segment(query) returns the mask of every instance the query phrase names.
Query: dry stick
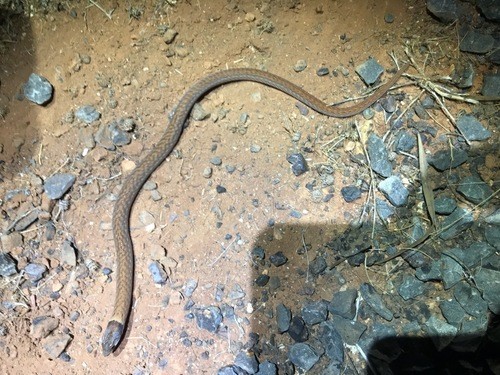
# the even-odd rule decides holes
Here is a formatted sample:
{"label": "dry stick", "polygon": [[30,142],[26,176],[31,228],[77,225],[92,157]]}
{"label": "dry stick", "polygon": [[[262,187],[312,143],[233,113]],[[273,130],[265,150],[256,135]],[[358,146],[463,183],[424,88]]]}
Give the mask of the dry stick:
{"label": "dry stick", "polygon": [[87,8],[93,5],[103,12],[110,20],[113,18],[111,18],[113,11],[114,13],[114,9],[113,9],[109,12],[105,11],[98,3],[93,0],[89,0],[89,1],[91,4],[92,5],[88,5]]}
{"label": "dry stick", "polygon": [[302,242],[306,256],[307,267],[306,274],[306,284],[308,281],[309,271],[309,267],[310,263],[309,260],[307,247],[305,242],[304,233],[302,230],[301,236],[302,238]]}
{"label": "dry stick", "polygon": [[417,133],[417,136],[419,161],[420,177],[423,194],[429,216],[430,216],[433,227],[437,229],[437,224],[438,224],[435,211],[434,198],[433,192],[430,186],[428,178],[427,163],[425,152],[421,138],[420,133]]}
{"label": "dry stick", "polygon": [[[357,121],[355,121],[354,124],[361,144],[368,164],[368,168],[370,172],[370,187],[375,181],[375,177],[373,171],[371,167],[371,162],[366,148],[362,140],[361,133],[359,129]],[[375,190],[374,188],[370,190],[372,190],[373,204],[373,216],[372,233],[372,237],[373,239],[375,234],[376,214],[377,216],[376,209],[376,201]]]}

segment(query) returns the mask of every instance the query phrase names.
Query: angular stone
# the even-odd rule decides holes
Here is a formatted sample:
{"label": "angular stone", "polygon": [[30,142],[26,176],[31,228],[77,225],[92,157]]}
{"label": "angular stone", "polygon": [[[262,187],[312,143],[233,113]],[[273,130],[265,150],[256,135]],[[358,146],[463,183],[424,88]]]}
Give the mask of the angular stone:
{"label": "angular stone", "polygon": [[29,100],[39,105],[43,105],[49,102],[52,98],[53,88],[49,81],[44,77],[34,73],[29,76],[28,82],[24,86],[24,96]]}

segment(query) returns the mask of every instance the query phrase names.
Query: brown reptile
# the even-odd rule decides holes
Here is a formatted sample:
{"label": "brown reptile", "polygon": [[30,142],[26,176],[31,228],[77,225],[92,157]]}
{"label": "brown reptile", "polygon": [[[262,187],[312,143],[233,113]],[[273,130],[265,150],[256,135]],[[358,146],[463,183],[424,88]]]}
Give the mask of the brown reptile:
{"label": "brown reptile", "polygon": [[102,337],[102,347],[103,355],[107,356],[117,348],[122,339],[123,334],[130,311],[133,291],[134,269],[134,257],[129,225],[129,218],[131,209],[138,193],[148,178],[173,150],[177,143],[194,104],[203,96],[214,88],[231,82],[242,81],[253,81],[276,89],[294,98],[323,115],[339,118],[351,117],[361,112],[377,101],[396,83],[408,66],[405,65],[385,84],[379,88],[376,92],[359,103],[350,107],[331,107],[296,85],[283,78],[267,72],[249,68],[231,69],[209,74],[190,87],[181,99],[176,109],[173,117],[165,132],[157,144],[132,172],[124,182],[114,208],[112,223],[117,260],[115,301],[113,314]]}

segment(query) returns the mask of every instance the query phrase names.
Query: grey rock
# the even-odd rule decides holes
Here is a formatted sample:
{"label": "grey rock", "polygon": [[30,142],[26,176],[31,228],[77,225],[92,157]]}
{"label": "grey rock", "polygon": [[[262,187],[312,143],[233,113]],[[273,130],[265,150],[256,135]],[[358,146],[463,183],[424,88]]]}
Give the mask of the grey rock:
{"label": "grey rock", "polygon": [[101,146],[107,150],[111,150],[112,151],[116,149],[116,147],[113,143],[112,138],[112,130],[110,124],[101,123],[98,130],[95,133],[94,137],[96,142]]}
{"label": "grey rock", "polygon": [[119,121],[113,121],[108,125],[109,131],[109,135],[112,143],[116,146],[123,146],[131,143],[132,138],[130,134],[122,129]]}
{"label": "grey rock", "polygon": [[469,201],[475,204],[478,204],[488,198],[493,194],[493,190],[483,181],[479,177],[475,176],[469,176],[462,179],[459,183],[457,190],[460,193]]}
{"label": "grey rock", "polygon": [[385,201],[379,198],[376,198],[376,209],[377,213],[381,219],[385,221],[386,220],[395,214],[395,210],[393,206],[390,205]]}
{"label": "grey rock", "polygon": [[387,23],[393,23],[395,18],[393,14],[389,13],[385,13],[387,14],[384,14],[384,21]]}
{"label": "grey rock", "polygon": [[467,161],[468,157],[467,153],[460,149],[454,149],[452,152],[449,148],[445,150],[441,150],[435,153],[432,157],[428,159],[428,163],[432,166],[439,171],[444,171],[453,168],[455,168]]}
{"label": "grey rock", "polygon": [[440,351],[449,345],[453,340],[457,334],[458,330],[455,326],[449,324],[433,315],[426,321],[424,325],[426,328],[427,333],[431,338],[437,350]]}
{"label": "grey rock", "polygon": [[495,97],[500,96],[500,73],[495,73],[493,74],[485,74],[483,80],[483,86],[481,90],[481,94],[485,96],[490,96]]}
{"label": "grey rock", "polygon": [[485,128],[483,126],[473,115],[462,115],[456,120],[456,124],[458,128],[464,136],[464,137],[470,141],[482,141],[487,139],[491,137],[491,132]]}
{"label": "grey rock", "polygon": [[398,207],[402,206],[406,204],[408,200],[409,192],[403,184],[401,180],[398,176],[390,176],[384,180],[379,183],[378,188],[385,196],[394,206]]}
{"label": "grey rock", "polygon": [[72,340],[71,336],[62,332],[61,334],[56,334],[48,337],[42,341],[42,345],[49,357],[49,358],[53,360],[59,357],[63,352],[67,346]]}
{"label": "grey rock", "polygon": [[298,60],[294,66],[293,68],[295,72],[300,72],[306,69],[307,65],[307,64],[306,60]]}
{"label": "grey rock", "polygon": [[489,224],[500,225],[500,208],[493,213],[487,216],[484,220],[485,222]]}
{"label": "grey rock", "polygon": [[379,315],[386,320],[390,321],[394,318],[394,314],[387,308],[384,302],[381,297],[369,283],[363,283],[360,288],[360,292],[363,298],[370,307]]}
{"label": "grey rock", "polygon": [[458,207],[453,213],[445,218],[441,224],[441,228],[446,228],[440,233],[439,237],[444,240],[448,240],[458,235],[462,232],[471,227],[474,221],[473,217],[470,211],[460,207]]}
{"label": "grey rock", "polygon": [[442,313],[448,323],[454,326],[459,327],[462,322],[465,318],[467,314],[466,313],[461,306],[457,301],[452,299],[453,300],[444,300],[440,302],[439,306]]}
{"label": "grey rock", "polygon": [[347,319],[353,319],[355,315],[356,308],[357,290],[353,289],[347,289],[344,291],[339,291],[334,294],[332,299],[328,305],[328,310],[332,313]]}
{"label": "grey rock", "polygon": [[309,371],[318,361],[320,357],[316,353],[310,346],[304,343],[296,343],[291,346],[289,350],[288,357],[292,363],[305,371]]}
{"label": "grey rock", "polygon": [[457,205],[455,199],[446,196],[442,196],[435,199],[434,203],[435,205],[435,211],[437,214],[444,215],[448,215],[450,214],[456,209]]}
{"label": "grey rock", "polygon": [[246,294],[240,285],[236,283],[231,290],[228,295],[228,296],[231,300],[235,300],[243,298],[247,295]]}
{"label": "grey rock", "polygon": [[166,44],[171,44],[174,40],[178,33],[175,29],[170,28],[165,31],[163,38],[163,39]]}
{"label": "grey rock", "polygon": [[24,86],[24,96],[29,100],[37,104],[42,105],[47,104],[52,98],[53,92],[53,88],[49,81],[44,77],[34,73],[29,76],[28,82]]}
{"label": "grey rock", "polygon": [[210,112],[208,112],[198,103],[197,103],[193,106],[192,113],[192,118],[196,121],[202,121],[210,116]]}
{"label": "grey rock", "polygon": [[71,242],[67,240],[65,240],[62,245],[61,252],[61,262],[62,264],[66,264],[72,267],[75,267],[77,262],[76,255],[76,250]]}
{"label": "grey rock", "polygon": [[30,263],[25,266],[24,270],[25,274],[30,281],[35,282],[36,282],[42,279],[47,271],[47,267],[45,265],[38,263]]}
{"label": "grey rock", "polygon": [[395,98],[393,97],[395,96],[386,96],[379,101],[379,102],[382,107],[385,111],[386,112],[390,114],[396,111],[397,109],[397,103]]}
{"label": "grey rock", "polygon": [[410,299],[413,299],[420,295],[424,294],[424,283],[418,279],[411,276],[405,276],[403,280],[398,289],[398,292],[402,298],[406,301]]}
{"label": "grey rock", "polygon": [[198,284],[197,280],[192,279],[188,279],[184,285],[183,289],[184,291],[184,295],[189,298],[192,296],[198,285]]}
{"label": "grey rock", "polygon": [[291,321],[290,326],[287,332],[290,336],[295,342],[305,342],[309,337],[309,331],[302,317],[298,316],[294,316]]}
{"label": "grey rock", "polygon": [[425,95],[423,99],[421,101],[422,106],[426,109],[430,109],[435,108],[435,102],[433,97],[429,95]]}
{"label": "grey rock", "polygon": [[0,276],[5,277],[11,276],[17,273],[16,264],[15,260],[12,257],[9,253],[6,253],[0,252]]}
{"label": "grey rock", "polygon": [[492,50],[495,42],[495,40],[492,35],[482,33],[474,29],[470,29],[464,36],[460,41],[459,47],[461,51],[466,52],[481,54],[487,53]]}
{"label": "grey rock", "polygon": [[254,144],[253,143],[250,147],[250,152],[252,153],[256,153],[260,152],[262,148],[261,147],[261,146]]}
{"label": "grey rock", "polygon": [[75,111],[75,116],[81,121],[87,124],[89,124],[93,122],[98,120],[101,116],[101,114],[94,106],[90,105],[86,105],[77,109],[76,113]]}
{"label": "grey rock", "polygon": [[486,225],[485,228],[484,232],[485,238],[488,243],[493,246],[498,250],[500,250],[500,227],[496,225]]}
{"label": "grey rock", "polygon": [[398,136],[396,139],[395,148],[396,151],[399,152],[403,151],[404,152],[410,152],[416,145],[416,137],[412,134],[408,132],[404,131],[402,131]]}
{"label": "grey rock", "polygon": [[376,82],[381,75],[384,71],[384,69],[374,58],[369,58],[368,60],[361,64],[357,66],[355,70],[361,78],[367,85],[371,85]]}
{"label": "grey rock", "polygon": [[325,354],[330,358],[331,362],[341,364],[344,362],[344,343],[342,337],[335,327],[331,321],[325,321],[319,325],[320,330],[318,336],[325,349]]}
{"label": "grey rock", "polygon": [[279,267],[287,263],[288,259],[283,253],[282,251],[279,251],[272,255],[271,255],[269,259],[272,264],[277,267]]}
{"label": "grey rock", "polygon": [[482,297],[480,293],[476,288],[470,285],[465,281],[458,283],[453,290],[453,294],[456,300],[469,315],[476,317],[486,316],[488,309],[488,305],[486,301]]}
{"label": "grey rock", "polygon": [[310,325],[314,325],[322,322],[326,320],[328,313],[326,301],[320,300],[318,301],[312,301],[308,302],[303,306],[301,311],[302,317],[306,324]]}
{"label": "grey rock", "polygon": [[482,292],[482,297],[488,304],[489,309],[496,315],[500,315],[500,271],[486,268],[479,268],[479,270],[474,274],[474,280],[477,286]]}
{"label": "grey rock", "polygon": [[341,189],[341,193],[343,197],[346,202],[351,202],[360,198],[361,198],[361,191],[358,187],[351,185],[350,186],[346,186]]}
{"label": "grey rock", "polygon": [[329,74],[330,72],[328,67],[321,67],[317,69],[316,74],[321,77],[321,76],[325,76]]}
{"label": "grey rock", "polygon": [[291,164],[292,171],[295,176],[299,176],[304,173],[308,170],[308,166],[306,161],[303,155],[299,153],[296,153],[292,154],[287,157],[287,161]]}
{"label": "grey rock", "polygon": [[265,362],[260,363],[256,375],[278,375],[278,370],[277,365],[273,363],[268,361],[263,361]]}
{"label": "grey rock", "polygon": [[37,221],[41,211],[39,208],[34,208],[29,211],[20,213],[21,214],[17,216],[19,217],[23,216],[22,217],[21,219],[17,220],[15,226],[14,225],[14,230],[19,232],[24,230],[26,229],[32,224],[36,221]]}
{"label": "grey rock", "polygon": [[357,321],[352,321],[352,319],[347,319],[340,316],[334,315],[329,322],[331,321],[331,323],[340,334],[344,342],[348,345],[356,345],[360,338],[362,334],[366,331],[367,327],[366,325]]}
{"label": "grey rock", "polygon": [[289,330],[292,316],[291,311],[291,310],[285,306],[285,305],[281,303],[277,305],[276,310],[276,319],[279,333],[283,333]]}
{"label": "grey rock", "polygon": [[321,274],[325,271],[327,267],[326,260],[321,256],[317,256],[309,265],[309,269],[310,273],[314,276],[317,276]]}
{"label": "grey rock", "polygon": [[252,249],[252,253],[251,254],[253,259],[257,261],[262,261],[264,258],[265,260],[265,252],[264,248],[260,247],[261,246],[257,246]]}
{"label": "grey rock", "polygon": [[32,320],[30,331],[30,336],[34,339],[41,339],[46,337],[59,326],[59,320],[56,318],[48,316],[38,316]]}
{"label": "grey rock", "polygon": [[442,280],[441,265],[441,261],[433,261],[426,264],[416,269],[415,275],[419,280],[424,281],[438,280]]}
{"label": "grey rock", "polygon": [[222,163],[222,159],[220,157],[216,156],[215,156],[210,159],[210,163],[216,166],[220,166]]}
{"label": "grey rock", "polygon": [[437,0],[429,0],[425,3],[427,4],[427,9],[435,16],[443,22],[450,23],[456,21],[462,13],[461,8],[458,1],[454,0],[447,1]]}
{"label": "grey rock", "polygon": [[473,67],[471,63],[460,64],[456,66],[451,76],[451,80],[453,84],[457,87],[462,89],[466,89],[472,87],[475,76],[475,72]]}
{"label": "grey rock", "polygon": [[72,186],[77,178],[71,174],[55,174],[47,179],[44,184],[44,190],[47,195],[50,199],[58,199],[62,197]]}
{"label": "grey rock", "polygon": [[259,369],[259,364],[255,355],[253,352],[242,351],[237,354],[235,359],[234,361],[234,365],[237,366],[245,371],[250,374],[256,374]]}
{"label": "grey rock", "polygon": [[151,274],[154,283],[157,284],[161,285],[165,284],[168,278],[168,276],[162,265],[157,261],[153,261],[149,264],[148,269]]}
{"label": "grey rock", "polygon": [[485,259],[491,256],[496,252],[495,248],[484,242],[476,242],[470,245],[467,249],[455,248],[447,249],[442,252],[446,255],[450,254],[454,258],[459,260],[465,266],[470,269],[484,264]]}
{"label": "grey rock", "polygon": [[147,191],[156,190],[158,185],[153,181],[148,180],[143,186],[143,189]]}
{"label": "grey rock", "polygon": [[242,372],[244,371],[233,366],[224,366],[224,367],[219,369],[217,373],[217,375],[248,375],[248,373],[246,372]]}
{"label": "grey rock", "polygon": [[495,21],[500,21],[500,7],[497,0],[476,0],[476,4],[480,9],[483,14],[488,20]]}
{"label": "grey rock", "polygon": [[363,117],[368,120],[372,119],[375,115],[375,111],[371,108],[366,108],[362,113]]}
{"label": "grey rock", "polygon": [[270,276],[269,276],[266,274],[260,274],[256,279],[254,283],[260,287],[264,287],[269,282]]}
{"label": "grey rock", "polygon": [[367,143],[367,151],[369,155],[370,160],[373,171],[379,174],[384,177],[389,177],[392,173],[392,165],[389,160],[388,152],[381,138],[376,135],[372,133],[368,138]]}
{"label": "grey rock", "polygon": [[410,122],[409,125],[423,135],[426,133],[434,137],[437,135],[437,129],[429,124],[427,121],[425,121],[419,120],[421,121]]}
{"label": "grey rock", "polygon": [[440,260],[441,272],[442,279],[445,290],[450,289],[463,279],[464,275],[464,271],[462,267],[458,262],[451,258],[445,255],[442,255]]}
{"label": "grey rock", "polygon": [[217,332],[219,327],[222,322],[223,318],[221,311],[217,306],[208,306],[210,307],[195,309],[195,314],[196,322],[199,328],[204,329],[208,331],[213,333]]}
{"label": "grey rock", "polygon": [[415,112],[415,113],[420,119],[425,120],[429,120],[430,118],[430,117],[424,106],[421,102],[416,102],[413,108]]}

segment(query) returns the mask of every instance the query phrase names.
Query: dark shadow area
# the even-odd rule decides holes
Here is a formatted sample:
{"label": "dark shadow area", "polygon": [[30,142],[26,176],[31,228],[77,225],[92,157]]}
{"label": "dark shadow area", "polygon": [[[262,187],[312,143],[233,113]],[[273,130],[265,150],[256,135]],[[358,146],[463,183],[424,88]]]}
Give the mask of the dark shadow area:
{"label": "dark shadow area", "polygon": [[[382,226],[375,228],[375,239],[371,239],[372,228],[370,223],[357,228],[343,226],[276,224],[263,230],[253,244],[251,252],[254,269],[253,282],[254,286],[252,332],[246,347],[255,353],[259,363],[271,362],[277,365],[278,374],[297,374],[301,367],[297,362],[313,363],[306,374],[497,374],[500,367],[500,319],[489,310],[482,299],[478,303],[482,309],[480,314],[475,316],[465,312],[457,302],[458,309],[465,314],[460,322],[454,323],[442,315],[440,302],[454,300],[454,288],[443,289],[440,281],[435,280],[424,283],[422,293],[408,300],[403,299],[398,290],[404,279],[415,276],[414,259],[399,262],[396,269],[393,263],[384,264],[383,259],[404,246],[405,242]],[[450,246],[437,239],[434,246],[421,247],[434,258]],[[391,320],[384,319],[367,292],[377,294],[382,306],[390,312]],[[435,325],[457,331],[453,336],[434,334]],[[471,227],[477,241],[481,240],[484,227],[477,222]],[[477,288],[464,279],[455,288],[470,286],[472,291]],[[297,349],[295,364],[290,359],[293,348]],[[459,243],[464,246],[474,242],[471,237]],[[418,258],[418,252],[408,252],[406,258],[410,255]],[[353,298],[343,298],[353,290]],[[288,311],[289,317],[283,318],[283,310]],[[462,234],[466,238],[470,231]]]}
{"label": "dark shadow area", "polygon": [[25,99],[23,93],[23,86],[27,81],[36,64],[36,53],[30,21],[25,14],[20,2],[8,2],[8,5],[0,5],[0,138],[0,180],[10,180],[13,176],[27,168],[29,163],[26,161],[34,158],[39,148],[39,132],[36,119],[37,114],[34,108],[34,104]]}
{"label": "dark shadow area", "polygon": [[[500,333],[500,325],[497,317],[496,323],[492,321],[487,331],[482,335],[460,335],[453,337],[442,336],[426,337],[389,337],[377,341],[368,349],[368,356],[371,366],[368,370],[368,374],[438,374],[497,374],[500,369]],[[437,347],[447,342],[452,342],[448,346],[439,351]]]}

